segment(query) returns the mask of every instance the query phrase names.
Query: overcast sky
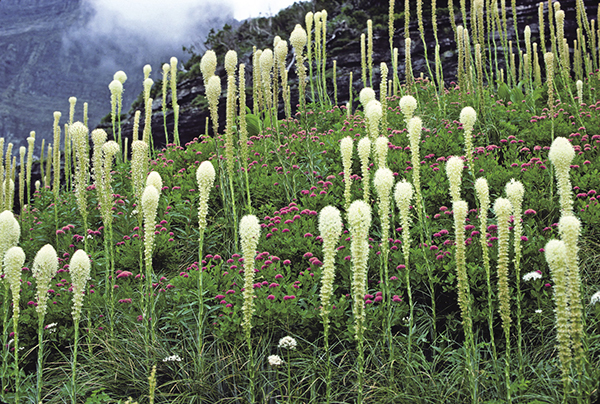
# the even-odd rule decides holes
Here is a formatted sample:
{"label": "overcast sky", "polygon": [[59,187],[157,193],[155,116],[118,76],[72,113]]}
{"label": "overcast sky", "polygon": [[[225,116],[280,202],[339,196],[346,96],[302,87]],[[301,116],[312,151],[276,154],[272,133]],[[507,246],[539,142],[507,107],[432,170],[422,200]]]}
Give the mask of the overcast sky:
{"label": "overcast sky", "polygon": [[132,36],[146,40],[149,44],[181,47],[181,45],[189,45],[192,40],[197,40],[199,33],[208,32],[208,28],[214,25],[215,20],[223,20],[229,16],[241,20],[252,17],[274,15],[280,10],[294,3],[294,0],[135,0],[85,0],[94,9],[94,16],[85,28],[88,35],[94,37],[121,38],[125,41]]}
{"label": "overcast sky", "polygon": [[280,10],[291,5],[296,1],[293,0],[224,0],[224,2],[232,5],[235,19],[242,20],[251,17],[257,17],[259,14],[266,15],[276,14]]}

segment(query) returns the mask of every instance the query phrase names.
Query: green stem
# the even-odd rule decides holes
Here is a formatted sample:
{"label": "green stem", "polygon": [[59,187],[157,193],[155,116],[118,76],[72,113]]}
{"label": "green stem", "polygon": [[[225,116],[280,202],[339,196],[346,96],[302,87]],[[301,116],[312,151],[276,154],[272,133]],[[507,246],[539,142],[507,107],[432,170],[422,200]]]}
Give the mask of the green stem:
{"label": "green stem", "polygon": [[74,330],[75,334],[74,336],[74,340],[73,359],[71,365],[71,390],[72,388],[71,394],[71,398],[72,404],[76,404],[76,370],[77,356],[77,352],[79,333],[79,318],[75,319]]}
{"label": "green stem", "polygon": [[41,395],[43,380],[42,376],[43,374],[43,333],[44,329],[43,326],[44,320],[44,316],[38,313],[38,347],[37,370],[37,398],[36,402],[41,402]]}
{"label": "green stem", "polygon": [[[2,367],[1,378],[2,390],[1,392],[3,397],[6,387],[6,383],[5,379],[8,367],[8,354],[9,350],[3,348],[8,346],[8,310],[3,310],[3,321],[2,336],[3,334],[2,343]],[[8,307],[8,290],[9,286],[7,280],[4,283],[4,292],[2,298],[2,307]]]}
{"label": "green stem", "polygon": [[358,344],[358,359],[357,363],[358,367],[358,389],[357,404],[363,404],[363,387],[364,365],[364,352],[363,341],[362,320],[359,319],[357,322],[358,332],[357,330]]}
{"label": "green stem", "polygon": [[[203,336],[204,305],[203,302],[203,283],[202,276],[203,274],[202,265],[203,247],[204,229],[200,229],[199,234],[199,251],[198,272],[199,270],[198,279],[198,301],[199,305],[198,316],[198,342],[197,346],[198,352],[198,357],[200,361],[202,358]],[[207,268],[210,266],[207,264]]]}
{"label": "green stem", "polygon": [[19,351],[18,316],[15,312],[15,308],[13,308],[13,322],[14,344],[14,350],[15,372],[16,372],[15,379],[15,404],[19,404],[20,382],[19,357]]}
{"label": "green stem", "polygon": [[323,322],[324,324],[324,341],[327,364],[326,389],[326,404],[330,404],[331,396],[331,379],[332,375],[331,362],[331,355],[329,347],[329,321],[328,316],[324,316]]}

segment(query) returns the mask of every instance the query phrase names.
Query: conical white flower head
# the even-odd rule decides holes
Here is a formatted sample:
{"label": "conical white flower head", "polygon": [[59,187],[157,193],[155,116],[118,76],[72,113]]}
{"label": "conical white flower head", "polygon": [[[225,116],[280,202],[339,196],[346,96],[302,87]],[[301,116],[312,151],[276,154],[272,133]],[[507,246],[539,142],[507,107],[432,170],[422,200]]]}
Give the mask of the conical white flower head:
{"label": "conical white flower head", "polygon": [[403,96],[400,100],[399,104],[402,112],[405,116],[405,119],[411,119],[417,107],[417,102],[415,98],[409,95],[406,96]]}
{"label": "conical white flower head", "polygon": [[461,158],[456,156],[452,156],[447,160],[446,165],[446,171],[450,184],[450,193],[453,201],[460,200],[460,189],[462,178],[462,174],[464,163]]}
{"label": "conical white flower head", "polygon": [[233,50],[229,50],[226,54],[224,63],[226,71],[228,76],[234,75],[238,63],[237,52]]}
{"label": "conical white flower head", "polygon": [[114,141],[107,141],[102,147],[105,156],[109,158],[111,158],[118,153],[120,148],[119,147],[118,143]]}
{"label": "conical white flower head", "polygon": [[249,256],[254,257],[256,248],[258,244],[258,240],[260,236],[260,226],[258,218],[254,215],[245,215],[240,221],[240,235],[242,248],[245,256]]}
{"label": "conical white flower head", "polygon": [[560,217],[558,229],[560,233],[563,240],[570,245],[576,245],[578,239],[580,235],[581,227],[581,223],[579,219],[572,215],[564,215]]}
{"label": "conical white flower head", "polygon": [[209,78],[206,88],[206,96],[208,100],[209,104],[214,104],[216,105],[221,94],[221,80],[219,76],[214,75]]}
{"label": "conical white flower head", "polygon": [[21,274],[25,259],[25,253],[21,247],[14,246],[7,250],[3,261],[3,265],[5,269],[6,280],[7,280],[10,286],[13,295],[18,294],[21,288],[20,280]]}
{"label": "conical white flower head", "polygon": [[271,49],[265,49],[262,53],[259,60],[262,72],[270,72],[273,66],[273,53]]}
{"label": "conical white flower head", "polygon": [[389,196],[394,183],[394,176],[392,171],[388,168],[379,168],[376,172],[374,178],[374,184],[378,194],[380,198],[383,198],[385,194],[385,196]]}
{"label": "conical white flower head", "polygon": [[509,200],[505,198],[497,198],[494,204],[493,208],[494,212],[497,217],[509,217],[512,211],[512,206]]}
{"label": "conical white flower head", "polygon": [[381,136],[376,138],[374,147],[378,160],[379,167],[382,168],[387,166],[388,138]]}
{"label": "conical white flower head", "polygon": [[212,50],[207,50],[201,59],[200,66],[201,71],[204,79],[206,83],[210,77],[212,77],[215,73],[217,64],[217,60],[216,53]]}
{"label": "conical white flower head", "polygon": [[373,99],[368,102],[366,107],[365,110],[365,116],[366,114],[368,120],[370,121],[377,122],[381,119],[383,114],[382,107],[380,102],[374,99]]}
{"label": "conical white flower head", "polygon": [[151,78],[148,78],[143,81],[144,92],[149,94],[154,82]]}
{"label": "conical white flower head", "polygon": [[73,309],[72,314],[75,319],[79,318],[81,311],[85,289],[86,282],[90,279],[90,271],[91,265],[89,257],[83,250],[79,249],[72,256],[69,266],[69,270],[71,277],[73,292]]}
{"label": "conical white flower head", "polygon": [[418,145],[418,140],[420,139],[421,133],[423,126],[421,118],[417,117],[414,117],[409,120],[407,127],[408,126],[409,137],[411,145],[416,144]]}
{"label": "conical white flower head", "polygon": [[332,242],[333,243],[337,243],[341,234],[342,230],[342,221],[340,211],[336,208],[332,206],[325,206],[321,211],[319,215],[319,231],[324,243]]}
{"label": "conical white flower head", "polygon": [[107,139],[107,133],[102,129],[96,129],[92,131],[91,136],[94,145],[101,145],[105,143]]}
{"label": "conical white flower head", "polygon": [[362,105],[366,112],[366,108],[370,101],[375,100],[376,96],[375,91],[371,88],[369,87],[365,87],[360,91],[359,98]]}
{"label": "conical white flower head", "polygon": [[346,161],[350,162],[351,160],[353,149],[353,141],[351,137],[348,136],[342,139],[341,138],[340,146],[342,157],[343,162],[347,162]]}
{"label": "conical white flower head", "polygon": [[545,252],[545,256],[546,260],[551,268],[555,268],[564,267],[566,263],[567,250],[564,241],[560,240],[553,239],[548,242],[544,248]]}
{"label": "conical white flower head", "polygon": [[460,121],[463,125],[465,130],[471,131],[473,128],[477,118],[477,116],[476,112],[472,107],[468,106],[463,108],[460,114]]}
{"label": "conical white flower head", "polygon": [[371,223],[371,207],[366,203],[362,200],[355,200],[350,206],[348,210],[348,220],[350,229],[353,234],[360,238],[367,236]]}
{"label": "conical white flower head", "polygon": [[69,126],[69,133],[71,137],[76,144],[76,148],[77,147],[85,146],[85,142],[87,141],[88,129],[82,122],[78,121]]}
{"label": "conical white flower head", "polygon": [[548,155],[553,165],[558,169],[565,169],[569,168],[573,159],[575,155],[575,151],[572,145],[566,138],[562,137],[557,137],[553,142],[550,148],[549,155]]}
{"label": "conical white flower head", "polygon": [[196,174],[196,178],[200,189],[202,192],[202,188],[208,188],[212,187],[216,175],[215,170],[213,165],[210,161],[204,160],[200,165],[197,170]]}
{"label": "conical white flower head", "polygon": [[371,142],[368,137],[363,137],[358,143],[357,150],[361,161],[364,160],[368,159],[370,153],[371,147]]}
{"label": "conical white flower head", "polygon": [[47,244],[38,251],[35,257],[32,268],[32,274],[35,279],[36,277],[37,295],[37,304],[36,311],[41,315],[45,315],[48,296],[48,290],[50,287],[50,282],[57,272],[58,266],[58,257],[53,245]]}
{"label": "conical white flower head", "polygon": [[6,252],[9,248],[17,245],[19,241],[20,235],[20,226],[18,222],[15,218],[13,212],[6,210],[0,214],[0,256]]}
{"label": "conical white flower head", "polygon": [[[126,82],[127,78],[127,76],[125,72],[123,71],[118,71],[114,73],[113,79],[118,81],[122,84],[124,84]],[[151,67],[150,65],[146,65],[145,67],[144,65],[144,71],[145,73],[148,68],[151,72]]]}
{"label": "conical white flower head", "polygon": [[112,95],[113,94],[118,94],[122,93],[123,89],[123,85],[120,81],[115,79],[109,84],[109,89]]}
{"label": "conical white flower head", "polygon": [[142,205],[144,216],[147,221],[152,221],[156,216],[157,209],[160,196],[160,194],[156,187],[152,185],[148,185],[144,190],[142,197]]}
{"label": "conical white flower head", "polygon": [[290,42],[296,51],[297,52],[301,52],[306,45],[307,41],[307,34],[303,27],[299,24],[296,25],[290,36]]}
{"label": "conical white flower head", "polygon": [[[520,181],[516,181],[513,177],[508,184],[507,183],[505,188],[507,196],[513,205],[521,205],[524,195],[524,189],[523,185]],[[512,206],[515,208],[517,206]]]}
{"label": "conical white flower head", "polygon": [[479,177],[475,182],[475,188],[479,199],[483,199],[484,198],[489,199],[489,188],[488,183],[486,179],[482,177]]}
{"label": "conical white flower head", "polygon": [[408,209],[414,193],[412,184],[404,179],[403,181],[397,183],[395,189],[394,195],[396,203],[399,209],[404,209],[402,208]]}
{"label": "conical white flower head", "polygon": [[153,172],[150,172],[146,180],[146,186],[150,186],[151,185],[155,187],[159,193],[162,191],[163,183],[162,179],[159,173],[155,171],[151,171]]}

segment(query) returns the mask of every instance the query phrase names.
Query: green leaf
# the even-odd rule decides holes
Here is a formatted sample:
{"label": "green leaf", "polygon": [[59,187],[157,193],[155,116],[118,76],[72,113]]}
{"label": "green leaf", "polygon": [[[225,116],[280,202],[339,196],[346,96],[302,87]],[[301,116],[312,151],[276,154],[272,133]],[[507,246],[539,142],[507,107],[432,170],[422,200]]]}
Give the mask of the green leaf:
{"label": "green leaf", "polygon": [[260,124],[259,120],[257,116],[252,114],[247,114],[246,117],[247,128],[248,132],[248,136],[255,136],[259,134],[260,132]]}
{"label": "green leaf", "polygon": [[504,82],[498,89],[498,97],[503,100],[508,100],[510,97],[510,90],[506,84]]}

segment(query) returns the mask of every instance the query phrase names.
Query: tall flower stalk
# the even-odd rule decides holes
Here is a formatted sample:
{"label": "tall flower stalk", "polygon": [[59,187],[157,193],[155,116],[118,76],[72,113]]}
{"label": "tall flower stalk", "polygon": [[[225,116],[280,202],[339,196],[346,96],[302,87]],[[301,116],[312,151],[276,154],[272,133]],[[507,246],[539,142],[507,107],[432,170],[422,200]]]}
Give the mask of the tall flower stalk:
{"label": "tall flower stalk", "polygon": [[44,320],[47,308],[48,292],[50,288],[50,282],[57,272],[58,268],[58,257],[54,247],[47,243],[45,246],[40,249],[36,255],[32,268],[33,277],[36,278],[37,288],[37,304],[36,309],[38,317],[38,347],[37,370],[37,402],[41,402],[42,380],[43,371],[44,345],[43,337],[44,327]]}
{"label": "tall flower stalk", "polygon": [[550,240],[544,248],[546,260],[550,269],[554,285],[553,290],[553,296],[556,306],[556,323],[558,347],[558,353],[562,368],[562,373],[563,389],[565,397],[570,389],[570,367],[572,359],[571,344],[569,325],[569,306],[567,268],[567,250],[564,241],[554,240]]}
{"label": "tall flower stalk", "polygon": [[374,178],[374,183],[375,189],[378,195],[378,203],[381,227],[380,231],[381,235],[380,246],[381,255],[380,256],[380,282],[383,288],[383,294],[384,304],[387,314],[386,318],[383,323],[383,327],[385,331],[385,337],[390,347],[390,359],[393,359],[393,346],[391,338],[391,321],[390,304],[389,281],[389,241],[390,219],[391,206],[390,195],[394,182],[394,176],[392,171],[388,168],[379,168],[376,172]]}
{"label": "tall flower stalk", "polygon": [[90,273],[91,265],[90,260],[87,254],[84,250],[79,249],[72,256],[69,267],[71,278],[73,293],[73,307],[72,314],[74,322],[74,333],[73,356],[71,366],[71,396],[72,404],[77,404],[76,375],[77,354],[79,334],[79,326],[85,290],[85,286],[90,277]]}
{"label": "tall flower stalk", "polygon": [[371,150],[371,142],[368,137],[363,137],[358,143],[357,149],[359,156],[361,164],[362,181],[363,189],[363,197],[364,201],[370,201],[370,186],[369,163],[369,157]]}
{"label": "tall flower stalk", "polygon": [[371,222],[371,208],[367,203],[361,200],[356,200],[349,206],[348,217],[349,228],[352,238],[351,246],[352,268],[353,277],[352,282],[353,312],[355,327],[355,337],[357,341],[358,357],[357,363],[358,371],[358,392],[357,403],[362,404],[363,400],[364,358],[363,340],[365,316],[365,307],[364,298],[366,293],[367,283],[367,271],[369,251],[368,235]]}
{"label": "tall flower stalk", "polygon": [[152,263],[152,254],[154,242],[154,235],[156,220],[156,216],[160,194],[158,189],[153,185],[147,185],[142,195],[142,206],[144,218],[144,241],[145,251],[144,255],[146,270],[146,290],[145,294],[148,296],[148,300],[143,319],[146,324],[149,324],[151,338],[152,342],[156,341],[155,330],[154,324],[157,322],[154,313],[154,291],[152,281],[153,270]]}
{"label": "tall flower stalk", "polygon": [[[87,194],[87,190],[89,171],[89,157],[87,151],[86,144],[88,141],[88,128],[80,122],[76,122],[69,126],[69,132],[74,144],[77,167],[75,174],[75,193],[76,195],[78,208],[83,219],[84,229],[84,235],[86,235],[88,227]],[[85,248],[87,252],[87,236],[84,239]]]}
{"label": "tall flower stalk", "polygon": [[32,131],[27,139],[28,146],[27,155],[26,174],[27,194],[27,198],[28,204],[31,200],[31,174],[33,162],[33,154],[35,142],[35,133],[36,132]]}
{"label": "tall flower stalk", "polygon": [[482,250],[484,267],[486,272],[487,287],[488,295],[488,323],[493,356],[495,364],[497,357],[497,352],[494,339],[494,332],[493,321],[494,317],[493,310],[493,295],[491,283],[491,278],[490,263],[488,247],[488,242],[486,237],[487,231],[487,224],[488,212],[490,208],[489,189],[487,181],[485,178],[478,178],[475,182],[475,188],[479,204],[480,242]]}
{"label": "tall flower stalk", "polygon": [[331,353],[329,347],[329,324],[330,302],[333,291],[333,283],[335,275],[335,249],[341,235],[343,226],[340,213],[338,209],[331,206],[327,206],[321,210],[319,217],[319,229],[323,242],[323,253],[324,257],[322,283],[320,294],[321,306],[321,313],[324,330],[324,347],[327,357],[326,398],[326,402],[329,404],[331,399],[331,378],[332,374],[331,363]]}
{"label": "tall flower stalk", "polygon": [[244,261],[244,291],[243,293],[244,301],[242,309],[243,315],[242,327],[244,331],[250,358],[249,363],[249,373],[250,381],[249,402],[255,402],[255,377],[254,373],[255,367],[254,358],[251,340],[252,316],[254,310],[253,305],[253,293],[254,265],[258,240],[260,236],[260,225],[257,217],[253,215],[245,215],[240,222],[240,238]]}
{"label": "tall flower stalk", "polygon": [[16,246],[9,249],[4,256],[3,264],[5,269],[6,277],[12,293],[13,320],[14,348],[14,357],[16,373],[15,374],[15,404],[19,404],[20,382],[19,355],[19,340],[18,325],[19,317],[20,287],[21,289],[20,279],[21,271],[23,267],[25,259],[25,254],[22,248]]}
{"label": "tall flower stalk", "polygon": [[466,107],[462,109],[460,116],[460,122],[462,123],[464,131],[465,147],[465,153],[467,160],[469,170],[474,177],[474,171],[473,152],[473,138],[472,134],[473,130],[477,117],[476,111],[471,107]]}
{"label": "tall flower stalk", "polygon": [[476,364],[477,362],[473,330],[472,309],[472,299],[467,272],[466,261],[465,235],[464,225],[468,210],[467,202],[460,200],[455,200],[452,204],[454,220],[455,240],[456,245],[455,256],[458,285],[458,301],[461,313],[462,321],[465,337],[466,366],[468,375],[468,379],[471,386],[471,398],[474,403],[478,401],[477,384],[477,371]]}
{"label": "tall flower stalk", "polygon": [[512,179],[505,187],[507,196],[511,204],[512,209],[514,238],[513,240],[515,281],[516,288],[517,320],[517,345],[519,360],[519,372],[522,373],[523,359],[522,347],[521,308],[522,295],[521,290],[520,259],[521,261],[521,239],[523,231],[522,218],[522,205],[524,194],[524,188],[522,182]]}
{"label": "tall flower stalk", "polygon": [[567,294],[569,302],[569,329],[572,342],[572,350],[574,357],[575,365],[579,378],[582,376],[585,364],[587,360],[584,348],[585,344],[584,338],[585,336],[583,325],[583,310],[581,296],[581,277],[579,269],[578,254],[579,251],[578,242],[581,230],[581,221],[571,214],[560,218],[558,227],[560,235],[566,247],[566,276]]}
{"label": "tall flower stalk", "polygon": [[508,282],[508,270],[509,258],[508,254],[509,246],[509,219],[512,209],[510,201],[504,198],[499,198],[495,201],[493,209],[497,218],[498,234],[498,261],[497,265],[498,281],[498,294],[500,309],[500,314],[502,322],[502,327],[504,332],[506,345],[505,370],[505,376],[507,400],[509,403],[511,398],[510,379],[510,330],[511,326],[510,307],[510,292]]}
{"label": "tall flower stalk", "polygon": [[575,155],[575,151],[571,143],[565,137],[558,137],[553,141],[548,155],[555,169],[559,195],[560,199],[561,213],[563,216],[572,215],[573,209],[572,188],[569,175],[570,167],[572,161]]}
{"label": "tall flower stalk", "polygon": [[113,297],[114,293],[114,249],[112,225],[113,220],[112,211],[112,206],[114,202],[112,187],[112,168],[113,160],[119,153],[119,145],[114,141],[108,141],[102,147],[102,173],[103,179],[101,183],[102,187],[99,191],[100,207],[104,228],[104,236],[105,258],[106,267],[105,274],[105,299],[109,299],[110,303],[109,308],[110,335],[114,339],[114,301]]}
{"label": "tall flower stalk", "polygon": [[397,206],[399,210],[402,227],[402,247],[404,262],[405,280],[409,302],[409,317],[408,342],[407,347],[408,357],[410,360],[412,336],[412,331],[414,320],[414,307],[410,279],[410,268],[409,264],[410,252],[410,245],[411,241],[410,236],[410,203],[413,197],[413,189],[412,184],[404,180],[396,184],[394,195]]}
{"label": "tall flower stalk", "polygon": [[249,157],[248,140],[248,134],[246,118],[246,92],[245,69],[245,65],[240,63],[239,68],[239,121],[240,151],[241,165],[243,169],[247,196],[247,207],[249,212],[252,213],[252,208],[248,174],[248,161]]}
{"label": "tall flower stalk", "polygon": [[341,140],[340,145],[340,149],[342,157],[342,162],[344,173],[344,188],[345,210],[347,212],[351,202],[352,168],[353,141],[351,137],[347,136]]}
{"label": "tall flower stalk", "polygon": [[[0,214],[0,263],[4,260],[5,254],[10,248],[15,246],[18,244],[20,236],[20,226],[18,222],[11,211],[6,210]],[[2,349],[3,354],[2,361],[1,377],[2,381],[2,388],[5,389],[5,377],[8,370],[8,349]],[[2,346],[6,347],[8,344],[7,340],[8,336],[8,314],[9,310],[3,310],[3,331]],[[4,282],[4,291],[2,304],[4,308],[7,306],[10,284],[10,282]],[[0,282],[3,280],[0,276]]]}
{"label": "tall flower stalk", "polygon": [[[200,194],[199,199],[198,213],[199,229],[199,263],[202,262],[203,254],[203,247],[204,233],[207,226],[206,218],[208,211],[208,203],[209,195],[214,183],[215,175],[214,165],[207,160],[201,163],[196,172],[196,177]],[[198,293],[199,301],[198,324],[198,358],[202,357],[203,335],[204,310],[203,289],[203,271],[200,267],[198,277]]]}
{"label": "tall flower stalk", "polygon": [[235,246],[237,246],[237,218],[235,198],[234,185],[233,181],[235,160],[234,155],[234,144],[233,140],[236,110],[236,84],[235,75],[237,68],[237,53],[234,51],[228,51],[225,57],[225,67],[227,74],[227,90],[226,109],[225,150],[227,171],[231,195],[231,203],[233,223]]}

